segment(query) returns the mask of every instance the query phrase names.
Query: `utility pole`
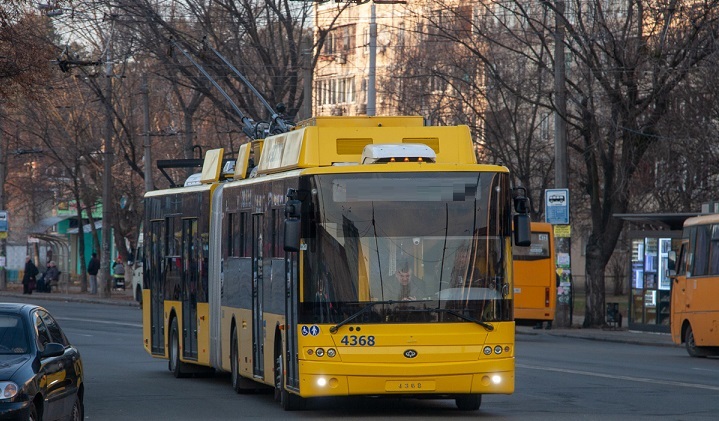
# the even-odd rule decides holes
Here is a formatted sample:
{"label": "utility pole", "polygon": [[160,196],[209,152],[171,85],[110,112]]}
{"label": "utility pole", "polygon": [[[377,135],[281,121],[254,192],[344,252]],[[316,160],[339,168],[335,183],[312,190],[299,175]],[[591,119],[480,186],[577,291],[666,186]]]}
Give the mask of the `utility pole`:
{"label": "utility pole", "polygon": [[302,119],[308,119],[312,117],[313,113],[312,100],[313,102],[312,79],[312,51],[306,43],[303,43],[302,51],[303,59],[303,69],[304,73],[303,78],[303,88],[304,94],[302,108]]}
{"label": "utility pole", "polygon": [[[554,119],[555,127],[554,133],[555,149],[555,187],[559,189],[568,189],[566,103],[566,67],[564,46],[565,32],[565,0],[555,0],[554,69],[555,111]],[[559,281],[557,299],[557,306],[555,319],[557,327],[571,327],[573,306],[573,286],[571,280],[571,234],[570,225],[563,229],[563,236],[559,237],[555,228],[556,271]]]}
{"label": "utility pole", "polygon": [[108,298],[111,296],[112,280],[110,269],[111,256],[112,218],[113,218],[112,191],[113,185],[111,172],[114,155],[112,141],[114,127],[113,123],[112,84],[113,73],[112,58],[112,27],[107,38],[106,50],[105,71],[106,80],[105,89],[105,102],[106,120],[105,137],[103,147],[104,166],[103,175],[103,192],[102,199],[103,203],[102,230],[102,249],[99,285],[99,290],[102,297]]}
{"label": "utility pole", "polygon": [[[2,128],[1,123],[0,126],[0,210],[5,210],[5,190],[4,186],[5,182],[6,160],[5,145],[4,147]],[[0,290],[5,291],[7,287],[7,235],[9,235],[9,227],[7,232],[0,232],[0,259],[4,261],[3,267],[0,267]],[[2,121],[1,109],[0,111],[0,124]]]}
{"label": "utility pole", "polygon": [[151,149],[150,126],[149,99],[149,91],[147,74],[143,74],[141,92],[143,97],[144,119],[144,166],[145,188],[145,193],[154,190],[154,185],[152,177],[152,164]]}
{"label": "utility pole", "polygon": [[376,88],[375,84],[376,72],[376,58],[377,36],[376,13],[374,0],[371,4],[371,11],[369,29],[369,65],[367,89],[367,103],[366,112],[367,116],[375,116],[376,112]]}

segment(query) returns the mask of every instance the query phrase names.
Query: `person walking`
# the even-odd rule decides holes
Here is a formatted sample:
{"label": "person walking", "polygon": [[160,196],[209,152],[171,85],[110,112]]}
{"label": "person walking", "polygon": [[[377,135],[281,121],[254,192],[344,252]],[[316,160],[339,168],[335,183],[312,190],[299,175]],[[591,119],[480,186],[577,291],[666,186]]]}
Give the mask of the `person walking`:
{"label": "person walking", "polygon": [[98,257],[97,258],[97,253],[93,252],[90,260],[88,264],[87,272],[89,276],[90,290],[90,294],[97,294],[97,276],[100,269],[100,261]]}
{"label": "person walking", "polygon": [[26,256],[25,263],[24,273],[22,281],[23,287],[23,294],[32,294],[32,290],[36,288],[36,277],[39,273],[39,271],[35,264],[32,261],[30,256]]}

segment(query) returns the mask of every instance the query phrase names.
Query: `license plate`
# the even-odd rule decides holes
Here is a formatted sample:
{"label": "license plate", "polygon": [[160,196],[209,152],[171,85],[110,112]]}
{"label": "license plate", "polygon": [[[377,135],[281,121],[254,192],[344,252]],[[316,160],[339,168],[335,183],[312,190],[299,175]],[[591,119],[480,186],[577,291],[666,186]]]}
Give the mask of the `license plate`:
{"label": "license plate", "polygon": [[416,392],[435,391],[435,381],[429,380],[416,380],[414,381],[386,381],[385,390],[389,392]]}

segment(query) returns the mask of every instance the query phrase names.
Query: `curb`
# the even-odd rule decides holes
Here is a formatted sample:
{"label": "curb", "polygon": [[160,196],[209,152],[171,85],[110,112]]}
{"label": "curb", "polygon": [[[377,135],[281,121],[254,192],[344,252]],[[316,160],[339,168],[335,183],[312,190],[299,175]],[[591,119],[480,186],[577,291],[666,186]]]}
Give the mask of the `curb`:
{"label": "curb", "polygon": [[0,291],[0,297],[7,297],[35,299],[36,296],[37,299],[53,301],[75,302],[80,303],[105,304],[121,306],[125,306],[141,308],[140,303],[130,299],[123,299],[103,298],[81,295],[53,293],[35,293],[31,295],[25,295],[20,292],[6,291]]}

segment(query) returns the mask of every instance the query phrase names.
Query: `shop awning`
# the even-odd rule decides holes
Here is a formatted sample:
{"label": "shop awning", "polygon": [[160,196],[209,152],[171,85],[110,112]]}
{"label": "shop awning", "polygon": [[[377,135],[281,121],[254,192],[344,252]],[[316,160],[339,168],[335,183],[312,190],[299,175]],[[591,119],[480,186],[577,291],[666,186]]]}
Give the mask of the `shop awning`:
{"label": "shop awning", "polygon": [[54,216],[45,218],[40,221],[30,228],[28,232],[30,234],[41,234],[46,233],[48,229],[67,219],[73,218],[73,216],[65,215],[67,216]]}
{"label": "shop awning", "polygon": [[694,213],[654,213],[632,214],[614,214],[613,216],[620,219],[637,224],[641,224],[653,226],[659,226],[671,230],[681,230],[685,220],[689,218],[701,215],[703,213],[698,212]]}

